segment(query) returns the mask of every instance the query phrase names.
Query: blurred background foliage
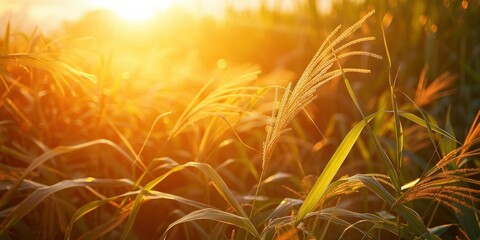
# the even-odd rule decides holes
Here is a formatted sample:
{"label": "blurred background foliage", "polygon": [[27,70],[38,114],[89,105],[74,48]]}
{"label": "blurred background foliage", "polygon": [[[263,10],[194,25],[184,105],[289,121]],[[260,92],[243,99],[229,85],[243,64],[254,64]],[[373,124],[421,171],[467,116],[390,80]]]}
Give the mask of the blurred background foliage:
{"label": "blurred background foliage", "polygon": [[[117,57],[127,53],[134,59],[156,54],[161,51],[164,61],[172,65],[159,64],[166,68],[181,62],[183,67],[193,67],[201,71],[207,72],[216,67],[219,60],[227,62],[232,65],[250,63],[259,65],[264,73],[268,74],[279,70],[291,73],[293,78],[298,78],[325,37],[337,25],[350,23],[372,9],[376,9],[377,13],[362,29],[362,35],[371,34],[377,38],[377,42],[363,47],[385,57],[385,50],[382,44],[381,26],[384,28],[392,61],[392,70],[401,89],[407,91],[416,88],[423,68],[427,65],[426,80],[431,82],[446,71],[459,76],[455,84],[456,93],[426,108],[444,119],[449,106],[453,105],[451,115],[458,134],[465,135],[466,127],[472,122],[476,112],[480,107],[479,93],[480,89],[480,28],[476,27],[480,20],[479,1],[461,1],[457,0],[427,1],[392,0],[387,1],[371,0],[361,1],[344,0],[334,1],[330,12],[320,12],[317,1],[306,1],[298,4],[297,9],[289,11],[268,7],[264,1],[258,9],[249,9],[240,11],[233,7],[227,7],[224,19],[220,20],[206,16],[197,18],[179,8],[159,16],[147,26],[140,27],[127,23],[119,25],[115,17],[104,11],[87,13],[81,21],[64,24],[64,33],[77,37],[86,36],[93,36],[103,48],[113,41],[115,44],[114,53]],[[359,92],[369,107],[374,108],[375,102],[368,103],[369,96],[378,96],[388,84],[385,80],[387,73],[386,62],[364,60],[358,64],[373,70],[373,74],[358,84]],[[320,94],[320,102],[338,101],[338,96],[328,97],[331,93]],[[329,113],[345,110],[341,103],[329,104],[325,108],[335,106]],[[147,71],[138,67],[132,71]],[[187,66],[185,61],[191,62]]]}

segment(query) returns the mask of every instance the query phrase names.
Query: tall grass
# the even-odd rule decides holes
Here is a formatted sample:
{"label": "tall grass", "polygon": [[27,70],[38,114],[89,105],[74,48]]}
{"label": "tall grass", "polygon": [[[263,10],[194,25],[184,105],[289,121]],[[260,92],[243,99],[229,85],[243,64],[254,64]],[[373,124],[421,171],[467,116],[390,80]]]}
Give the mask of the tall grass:
{"label": "tall grass", "polygon": [[[7,239],[151,239],[343,239],[432,239],[455,238],[478,239],[480,235],[478,222],[480,114],[477,110],[464,139],[459,137],[448,115],[445,121],[429,113],[425,107],[453,94],[456,76],[447,72],[437,76],[428,84],[427,66],[420,72],[415,89],[402,88],[403,79],[394,73],[388,32],[376,37],[359,35],[359,29],[382,27],[370,20],[383,18],[371,10],[347,28],[338,27],[328,34],[298,79],[281,82],[275,74],[262,74],[257,66],[240,67],[220,65],[211,72],[200,71],[194,59],[168,63],[169,52],[153,51],[143,56],[147,61],[131,62],[131,53],[123,52],[114,44],[89,38],[52,40],[38,33],[29,36],[7,30],[1,42],[0,69],[1,88],[0,101],[0,237]],[[356,112],[346,121],[344,115],[324,116],[322,89],[337,89],[346,107]],[[358,92],[358,85],[369,86],[373,81],[384,86],[381,93],[366,99]],[[377,71],[358,63],[382,64],[386,76],[370,74]],[[382,55],[368,50],[371,45],[382,45]],[[326,126],[319,123],[328,119]]]}

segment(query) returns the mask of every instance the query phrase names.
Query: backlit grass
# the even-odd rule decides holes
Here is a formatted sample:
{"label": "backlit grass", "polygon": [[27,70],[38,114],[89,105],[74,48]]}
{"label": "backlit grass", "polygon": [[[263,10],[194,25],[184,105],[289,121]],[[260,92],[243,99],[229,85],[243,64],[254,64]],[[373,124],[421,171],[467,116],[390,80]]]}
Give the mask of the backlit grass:
{"label": "backlit grass", "polygon": [[[65,24],[63,32],[71,36],[59,38],[46,36],[37,31],[30,35],[7,28],[0,46],[0,235],[3,239],[373,239],[478,239],[480,235],[478,220],[480,115],[474,83],[478,83],[475,56],[453,49],[448,50],[459,63],[449,71],[442,67],[451,65],[450,58],[443,61],[433,47],[448,37],[438,37],[451,22],[437,15],[438,35],[433,35],[427,6],[417,3],[413,5],[425,19],[403,40],[392,29],[402,29],[417,17],[404,13],[406,6],[367,1],[357,5],[344,2],[344,11],[355,7],[363,9],[340,19],[341,10],[336,7],[330,15],[338,17],[325,24],[325,29],[308,29],[292,24],[292,15],[263,9],[257,13],[232,11],[223,23],[190,17],[184,12],[171,13],[170,19],[182,19],[176,27],[167,24],[163,15],[147,29],[116,25],[113,15],[91,13],[79,22]],[[462,24],[471,25],[479,4],[445,1],[433,6],[452,15],[464,10]],[[420,38],[425,44],[425,60],[418,64],[400,51],[415,47]],[[259,25],[246,25],[237,17],[252,14]],[[203,34],[226,38],[223,44],[207,43]],[[96,30],[90,33],[82,24],[94,22]],[[322,16],[306,22],[318,28]],[[291,33],[293,26],[298,26],[299,36]],[[289,47],[294,48],[277,56],[272,51],[282,52]],[[272,46],[253,46],[264,43],[271,40]],[[458,36],[473,41],[469,33]],[[249,60],[251,47],[257,55]],[[239,33],[251,33],[239,38]]]}

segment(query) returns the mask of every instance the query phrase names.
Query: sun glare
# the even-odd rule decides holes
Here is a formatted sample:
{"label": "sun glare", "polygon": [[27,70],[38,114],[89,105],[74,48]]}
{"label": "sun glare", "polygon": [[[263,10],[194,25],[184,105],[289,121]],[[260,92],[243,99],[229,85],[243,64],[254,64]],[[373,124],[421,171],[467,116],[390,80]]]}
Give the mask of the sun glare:
{"label": "sun glare", "polygon": [[110,10],[120,17],[128,21],[135,22],[141,22],[149,19],[153,17],[157,13],[165,10],[173,4],[175,0],[163,0],[159,1],[151,0],[114,0],[112,1],[104,1],[102,7]]}

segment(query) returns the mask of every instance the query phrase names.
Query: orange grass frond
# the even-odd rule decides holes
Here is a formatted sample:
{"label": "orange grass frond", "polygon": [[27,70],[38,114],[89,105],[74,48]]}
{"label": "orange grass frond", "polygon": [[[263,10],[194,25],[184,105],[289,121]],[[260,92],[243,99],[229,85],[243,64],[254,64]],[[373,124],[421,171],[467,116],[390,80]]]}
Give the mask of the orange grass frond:
{"label": "orange grass frond", "polygon": [[[184,111],[171,130],[168,139],[174,137],[184,130],[187,126],[207,117],[221,115],[238,114],[246,110],[238,104],[243,100],[253,98],[258,88],[250,85],[257,77],[260,71],[256,69],[247,69],[247,70],[228,76],[221,84],[215,85],[215,79],[213,78],[208,82],[204,86],[197,94]],[[217,88],[209,93],[202,99],[202,96],[208,92],[208,88],[213,86]]]}
{"label": "orange grass frond", "polygon": [[427,87],[426,80],[426,73],[428,69],[428,65],[426,65],[422,71],[418,83],[415,96],[415,104],[420,107],[427,105],[439,98],[450,95],[454,92],[453,85],[457,78],[457,76],[446,72],[442,74],[438,77],[431,83]]}
{"label": "orange grass frond", "polygon": [[[470,148],[472,146],[478,143],[480,138],[480,111],[478,111],[476,116],[465,139],[464,144],[465,147],[462,149],[460,155],[464,155]],[[462,159],[459,158],[456,162],[459,166]],[[477,148],[477,152],[479,151]]]}

